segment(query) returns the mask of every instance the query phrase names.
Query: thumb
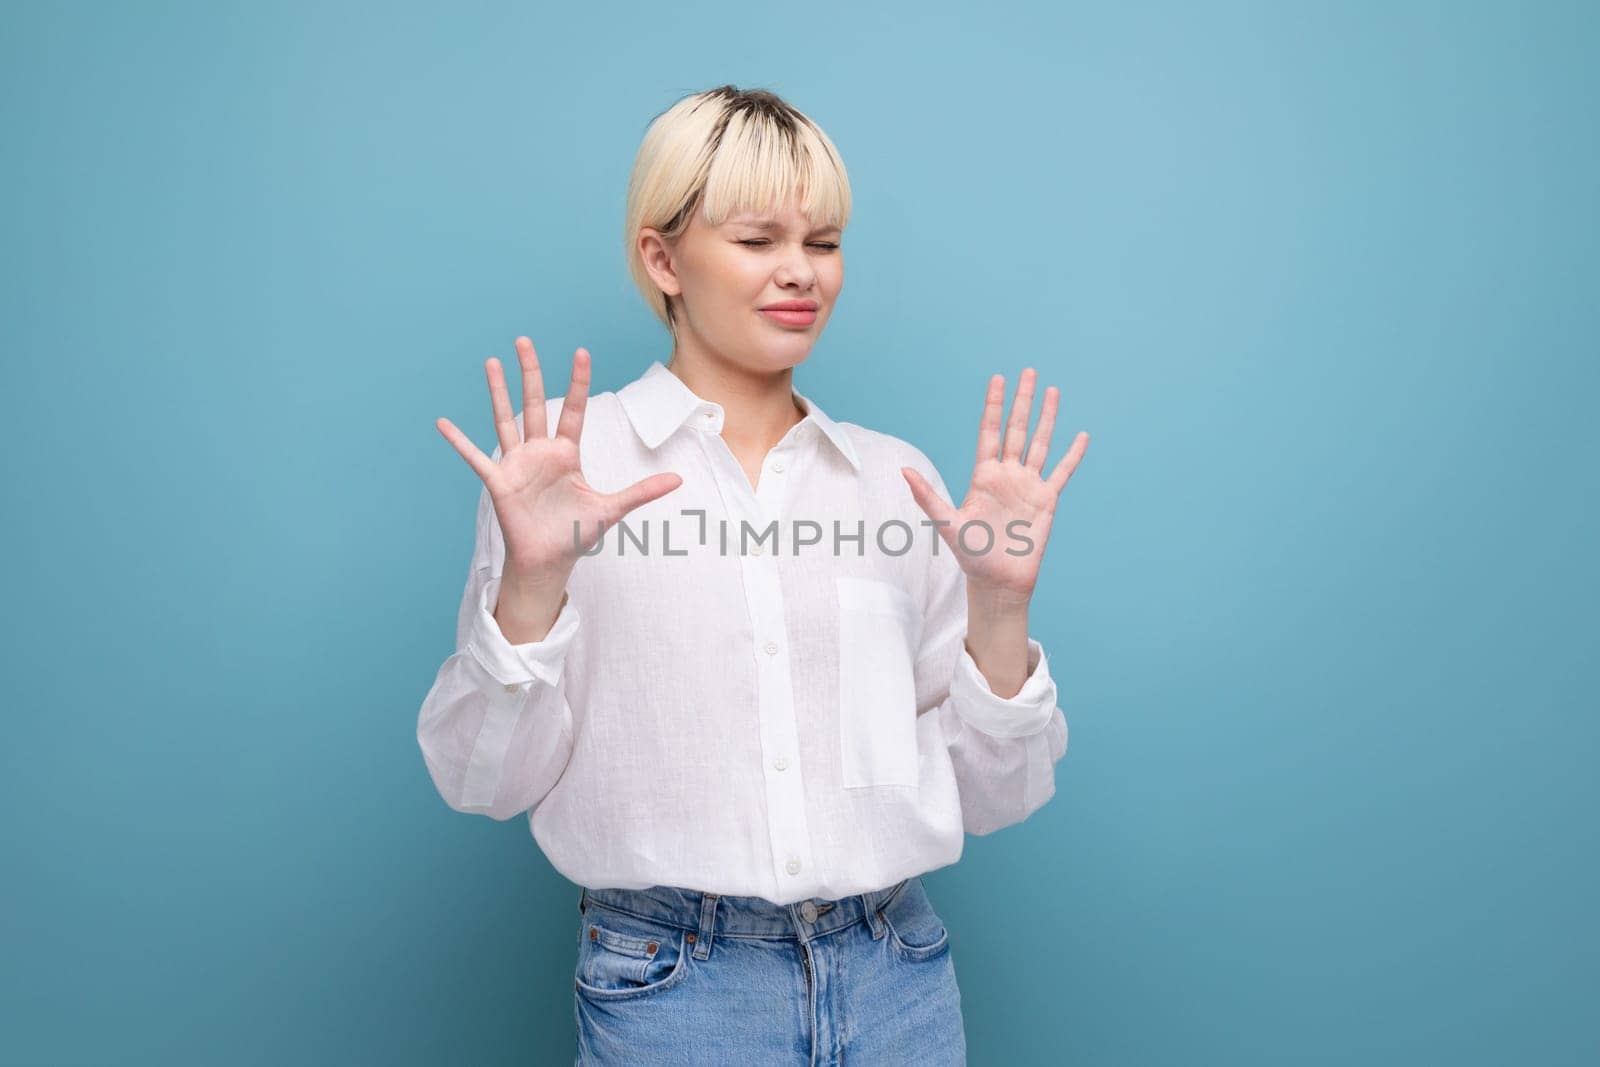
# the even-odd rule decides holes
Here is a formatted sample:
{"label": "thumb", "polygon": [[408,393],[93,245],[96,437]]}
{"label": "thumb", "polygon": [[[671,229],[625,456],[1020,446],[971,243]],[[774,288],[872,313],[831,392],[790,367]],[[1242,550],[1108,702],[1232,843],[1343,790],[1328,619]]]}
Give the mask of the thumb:
{"label": "thumb", "polygon": [[605,499],[611,513],[608,526],[638,507],[662,496],[680,486],[684,480],[675,472],[661,472],[642,479],[623,489],[607,495]]}
{"label": "thumb", "polygon": [[[929,482],[915,469],[903,466],[900,471],[910,487],[913,497],[925,513],[936,522],[954,524],[960,513],[944,500]],[[935,527],[943,532],[946,527]]]}

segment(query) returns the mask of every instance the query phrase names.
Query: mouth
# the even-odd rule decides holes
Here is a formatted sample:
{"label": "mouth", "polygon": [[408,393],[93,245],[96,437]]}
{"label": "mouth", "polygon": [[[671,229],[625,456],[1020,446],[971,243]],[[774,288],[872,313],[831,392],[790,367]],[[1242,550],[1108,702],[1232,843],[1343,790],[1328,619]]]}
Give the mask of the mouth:
{"label": "mouth", "polygon": [[786,326],[805,327],[812,325],[816,321],[818,304],[814,301],[806,300],[787,300],[768,305],[758,309],[762,314],[771,320]]}

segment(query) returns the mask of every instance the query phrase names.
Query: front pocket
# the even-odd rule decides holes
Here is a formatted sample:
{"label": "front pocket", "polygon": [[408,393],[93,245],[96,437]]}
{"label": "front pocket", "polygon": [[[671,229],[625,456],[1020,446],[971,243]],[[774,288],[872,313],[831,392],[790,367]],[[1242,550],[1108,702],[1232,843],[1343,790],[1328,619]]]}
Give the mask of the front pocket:
{"label": "front pocket", "polygon": [[592,908],[583,916],[575,978],[578,991],[594,999],[626,999],[658,992],[676,984],[683,974],[687,961],[683,932],[673,928],[656,929],[654,925],[627,915]]}
{"label": "front pocket", "polygon": [[843,787],[918,786],[918,760],[914,666],[920,636],[921,614],[913,598],[893,582],[867,578],[842,576],[836,578],[839,618],[839,720]]}
{"label": "front pocket", "polygon": [[[894,949],[901,957],[909,962],[926,962],[944,954],[949,948],[948,933],[942,925],[934,932],[923,931],[913,936],[912,942],[908,943],[900,930],[889,923],[889,933]],[[931,937],[931,941],[922,940]]]}
{"label": "front pocket", "polygon": [[879,912],[887,927],[891,944],[900,957],[910,962],[924,962],[944,954],[949,948],[949,935],[942,919],[933,908],[919,879],[912,879]]}

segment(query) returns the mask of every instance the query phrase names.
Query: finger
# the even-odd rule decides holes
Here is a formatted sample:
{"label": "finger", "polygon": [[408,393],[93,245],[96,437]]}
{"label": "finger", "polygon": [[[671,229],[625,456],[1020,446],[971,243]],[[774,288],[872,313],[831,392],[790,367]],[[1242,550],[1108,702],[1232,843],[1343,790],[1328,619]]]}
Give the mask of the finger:
{"label": "finger", "polygon": [[1062,491],[1084,455],[1089,439],[1088,432],[1080,432],[1075,439],[1073,444],[1059,462],[1046,482],[1057,495]]}
{"label": "finger", "polygon": [[1014,397],[1001,457],[1003,461],[1020,460],[1027,437],[1027,429],[1031,414],[1036,373],[1033,368],[1025,368],[1020,376],[1017,391]]}
{"label": "finger", "polygon": [[938,492],[921,474],[911,467],[902,467],[901,472],[909,484],[913,497],[921,508],[936,524],[935,529],[948,541],[954,534],[954,527],[959,517],[959,511],[944,500]]}
{"label": "finger", "polygon": [[1000,444],[1005,381],[1003,375],[995,374],[989,381],[981,422],[976,458],[977,463],[998,458]]}
{"label": "finger", "polygon": [[640,506],[667,494],[682,484],[683,478],[674,472],[662,472],[642,479],[623,489],[605,496],[605,501],[609,506],[611,514],[606,521],[609,526]]}
{"label": "finger", "polygon": [[515,341],[521,371],[523,399],[523,439],[545,438],[549,436],[546,415],[546,407],[541,370],[534,345],[528,337],[520,336]]}
{"label": "finger", "polygon": [[501,454],[506,455],[521,443],[521,438],[507,390],[503,368],[498,358],[490,357],[485,364],[493,411],[495,428]]}
{"label": "finger", "polygon": [[590,354],[581,347],[575,352],[568,390],[561,409],[556,435],[566,437],[576,445],[580,438],[590,379]]}
{"label": "finger", "polygon": [[437,429],[481,478],[487,486],[492,478],[497,475],[497,465],[480,451],[467,436],[448,419],[441,417],[434,422]]}
{"label": "finger", "polygon": [[1040,472],[1049,453],[1054,424],[1059,402],[1059,390],[1053,386],[1046,388],[1041,409],[1040,419],[1023,466],[1036,472]]}

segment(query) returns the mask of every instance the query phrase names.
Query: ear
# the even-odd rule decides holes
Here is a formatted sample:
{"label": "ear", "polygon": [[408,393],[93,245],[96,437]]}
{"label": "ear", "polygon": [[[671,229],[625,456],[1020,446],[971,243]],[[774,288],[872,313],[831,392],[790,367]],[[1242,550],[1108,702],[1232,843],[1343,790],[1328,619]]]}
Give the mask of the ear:
{"label": "ear", "polygon": [[681,287],[672,260],[673,248],[657,229],[642,226],[637,239],[637,245],[643,265],[658,288],[668,296],[681,295]]}

